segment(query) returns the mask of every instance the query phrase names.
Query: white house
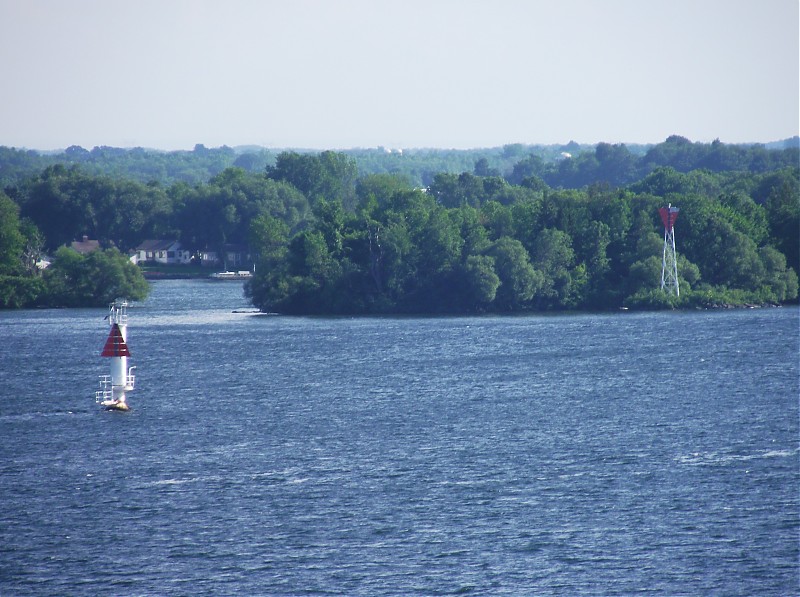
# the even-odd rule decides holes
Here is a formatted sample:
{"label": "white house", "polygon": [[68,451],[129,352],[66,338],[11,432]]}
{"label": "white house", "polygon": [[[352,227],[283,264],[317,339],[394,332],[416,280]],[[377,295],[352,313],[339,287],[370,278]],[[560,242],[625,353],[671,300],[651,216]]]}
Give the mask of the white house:
{"label": "white house", "polygon": [[252,262],[252,258],[249,253],[245,245],[228,244],[224,245],[222,256],[216,251],[200,251],[201,264],[204,266],[215,266],[222,265],[226,268],[233,268],[231,269],[246,267]]}
{"label": "white house", "polygon": [[171,265],[185,264],[189,264],[191,260],[191,252],[187,250],[182,249],[179,241],[175,240],[145,240],[135,249],[135,253],[131,260],[135,263],[146,262],[152,262]]}

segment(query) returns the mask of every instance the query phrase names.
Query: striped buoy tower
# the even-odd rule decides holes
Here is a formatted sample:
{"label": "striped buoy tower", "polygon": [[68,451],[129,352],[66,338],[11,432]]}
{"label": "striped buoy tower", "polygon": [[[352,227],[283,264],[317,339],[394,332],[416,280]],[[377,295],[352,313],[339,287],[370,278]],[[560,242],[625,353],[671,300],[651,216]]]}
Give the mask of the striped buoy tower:
{"label": "striped buoy tower", "polygon": [[110,375],[100,375],[100,389],[96,393],[96,402],[108,410],[127,411],[131,409],[126,402],[126,392],[133,390],[135,378],[133,372],[136,367],[128,367],[128,359],[130,352],[126,342],[127,316],[127,301],[116,301],[109,306],[109,313],[107,317],[111,329],[101,354],[102,357],[110,358]]}

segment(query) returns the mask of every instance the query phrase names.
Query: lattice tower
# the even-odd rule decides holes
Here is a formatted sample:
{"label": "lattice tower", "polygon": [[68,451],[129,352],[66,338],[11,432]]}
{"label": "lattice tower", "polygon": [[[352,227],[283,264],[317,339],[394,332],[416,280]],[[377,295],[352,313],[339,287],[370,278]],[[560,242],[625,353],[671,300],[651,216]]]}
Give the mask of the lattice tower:
{"label": "lattice tower", "polygon": [[680,292],[677,269],[677,260],[675,242],[674,225],[678,215],[679,209],[668,204],[668,206],[660,208],[659,211],[664,227],[664,243],[662,264],[661,287],[662,291],[679,296]]}

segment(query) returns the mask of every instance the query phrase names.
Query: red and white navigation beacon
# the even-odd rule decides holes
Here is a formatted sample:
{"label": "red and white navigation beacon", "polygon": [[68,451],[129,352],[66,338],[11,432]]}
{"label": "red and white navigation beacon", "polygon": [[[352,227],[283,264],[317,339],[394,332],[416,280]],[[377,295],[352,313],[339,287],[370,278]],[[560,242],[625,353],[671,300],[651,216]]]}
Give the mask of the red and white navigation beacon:
{"label": "red and white navigation beacon", "polygon": [[109,306],[108,318],[111,328],[102,352],[100,356],[110,358],[110,375],[100,375],[100,389],[96,393],[96,402],[106,410],[126,411],[131,410],[126,401],[126,392],[133,391],[135,379],[134,372],[135,367],[128,367],[128,359],[131,355],[126,342],[127,316],[127,301],[116,301]]}
{"label": "red and white navigation beacon", "polygon": [[673,294],[679,297],[679,286],[677,268],[677,260],[675,244],[674,227],[680,209],[667,204],[669,206],[660,208],[659,211],[664,227],[664,243],[662,265],[661,290],[669,294]]}

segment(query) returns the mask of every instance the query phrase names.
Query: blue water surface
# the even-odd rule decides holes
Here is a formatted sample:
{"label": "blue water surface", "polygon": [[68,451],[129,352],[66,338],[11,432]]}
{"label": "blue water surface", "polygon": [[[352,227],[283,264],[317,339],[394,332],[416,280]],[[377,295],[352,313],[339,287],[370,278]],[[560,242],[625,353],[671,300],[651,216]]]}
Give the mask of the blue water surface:
{"label": "blue water surface", "polygon": [[248,313],[239,282],[155,281],[151,298],[129,308],[128,341],[138,376],[129,414],[103,412],[93,403],[99,375],[108,373],[109,360],[98,357],[108,331],[104,309],[0,312],[0,595],[450,595],[799,595],[800,484],[798,416],[798,308],[679,313],[634,313],[499,317],[407,318],[296,318]]}

